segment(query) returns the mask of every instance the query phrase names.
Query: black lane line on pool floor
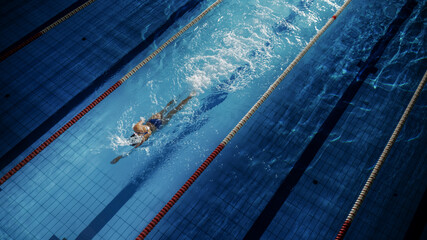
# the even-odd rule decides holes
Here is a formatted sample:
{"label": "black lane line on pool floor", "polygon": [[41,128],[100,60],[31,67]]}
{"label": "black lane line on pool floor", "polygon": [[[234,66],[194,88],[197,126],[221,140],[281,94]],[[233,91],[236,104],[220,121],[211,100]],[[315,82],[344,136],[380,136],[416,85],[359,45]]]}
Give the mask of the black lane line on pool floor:
{"label": "black lane line on pool floor", "polygon": [[105,226],[107,222],[113,218],[113,217],[128,200],[134,195],[142,181],[141,179],[137,179],[136,182],[132,182],[122,189],[110,203],[101,211],[83,231],[77,236],[76,240],[84,240],[91,239]]}
{"label": "black lane line on pool floor", "polygon": [[62,18],[75,9],[84,4],[88,0],[79,0],[74,3],[60,12],[56,15],[23,37],[11,45],[0,52],[0,56],[4,55],[5,54],[9,51],[16,48],[17,47],[21,44],[22,44],[35,35],[40,32],[44,29],[57,21]]}
{"label": "black lane line on pool floor", "polygon": [[427,189],[425,189],[424,193],[420,202],[418,206],[411,222],[406,232],[404,239],[405,240],[421,239],[424,230],[427,224]]}
{"label": "black lane line on pool floor", "polygon": [[397,33],[400,27],[411,14],[418,3],[414,0],[408,0],[401,9],[397,17],[393,21],[385,33],[374,46],[366,62],[360,64],[361,69],[355,78],[348,87],[316,134],[307,146],[300,157],[296,162],[294,166],[274,194],[246,234],[244,239],[260,239],[290,194],[292,190],[297,184],[309,165],[312,161],[345,111],[360,88],[369,75],[377,71],[375,66],[381,57],[388,44]]}
{"label": "black lane line on pool floor", "polygon": [[127,64],[143,51],[168,29],[170,27],[186,13],[194,9],[202,0],[190,0],[183,6],[173,13],[163,25],[158,28],[148,37],[125,55],[84,89],[76,95],[41,124],[5,154],[0,159],[0,169],[2,169],[10,163],[37,140],[53,127],[70,112],[77,106],[80,104],[92,94],[108,80],[123,68]]}
{"label": "black lane line on pool floor", "polygon": [[48,240],[61,240],[55,235],[54,235]]}

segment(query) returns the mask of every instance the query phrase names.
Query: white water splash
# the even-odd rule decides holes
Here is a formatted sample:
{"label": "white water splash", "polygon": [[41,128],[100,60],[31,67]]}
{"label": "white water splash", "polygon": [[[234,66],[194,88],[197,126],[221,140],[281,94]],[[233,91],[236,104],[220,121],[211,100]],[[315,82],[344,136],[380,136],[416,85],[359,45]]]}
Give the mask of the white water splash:
{"label": "white water splash", "polygon": [[132,128],[132,124],[133,122],[129,119],[133,119],[134,111],[134,110],[133,106],[130,106],[123,114],[121,118],[117,121],[117,126],[114,132],[115,133],[110,133],[110,136],[108,137],[110,141],[110,147],[114,150],[118,150],[119,147],[132,145],[134,143],[130,140],[128,135],[130,134]]}

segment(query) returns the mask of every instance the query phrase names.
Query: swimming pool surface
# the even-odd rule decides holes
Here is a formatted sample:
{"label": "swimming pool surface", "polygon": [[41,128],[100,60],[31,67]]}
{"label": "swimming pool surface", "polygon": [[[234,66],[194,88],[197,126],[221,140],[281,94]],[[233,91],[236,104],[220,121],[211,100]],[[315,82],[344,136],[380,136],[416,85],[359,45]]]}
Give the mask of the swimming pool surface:
{"label": "swimming pool surface", "polygon": [[[342,4],[345,0],[246,0],[224,1],[149,62],[8,180],[0,188],[0,239],[134,239],[223,139]],[[331,239],[335,237],[387,142],[426,69],[425,17],[426,0],[369,1],[353,0],[333,24],[200,177],[150,233],[147,239],[242,239],[258,232],[262,239]],[[215,1],[156,1],[146,2],[98,0],[0,63],[2,91],[2,122],[1,173],[5,174],[90,103]],[[424,229],[418,217],[427,185],[427,90],[424,89],[389,156],[347,234],[346,239],[410,239]],[[69,6],[69,1],[48,1],[36,6],[2,1],[1,33],[0,50],[4,50]],[[127,139],[133,133],[132,124],[159,111],[172,99],[182,100],[194,90],[198,93],[183,109],[136,151],[113,166],[109,161],[130,150]],[[283,200],[273,211],[265,206],[276,196]],[[260,216],[270,216],[271,222],[264,227],[255,220]],[[345,96],[355,94],[348,102]]]}

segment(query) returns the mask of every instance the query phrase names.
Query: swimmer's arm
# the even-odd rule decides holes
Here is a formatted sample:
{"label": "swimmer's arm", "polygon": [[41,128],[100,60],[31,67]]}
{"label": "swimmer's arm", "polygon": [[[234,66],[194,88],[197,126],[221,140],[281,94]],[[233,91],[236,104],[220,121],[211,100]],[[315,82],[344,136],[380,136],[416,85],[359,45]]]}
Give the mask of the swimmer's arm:
{"label": "swimmer's arm", "polygon": [[144,117],[140,117],[140,121],[135,124],[136,125],[143,125],[144,121],[145,123],[145,118]]}

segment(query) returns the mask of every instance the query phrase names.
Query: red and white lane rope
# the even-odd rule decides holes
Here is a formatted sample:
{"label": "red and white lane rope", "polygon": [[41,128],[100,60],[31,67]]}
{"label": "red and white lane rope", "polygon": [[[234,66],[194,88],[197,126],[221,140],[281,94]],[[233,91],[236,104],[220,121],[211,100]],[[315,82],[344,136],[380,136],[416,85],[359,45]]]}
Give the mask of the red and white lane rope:
{"label": "red and white lane rope", "polygon": [[141,240],[145,238],[149,233],[158,223],[164,216],[195,181],[201,174],[209,165],[213,160],[223,149],[229,142],[234,136],[243,126],[261,105],[271,94],[274,90],[282,81],[301,59],[327,29],[341,13],[347,6],[352,0],[347,0],[338,11],[334,14],[317,34],[311,40],[308,44],[297,56],[290,64],[285,70],[275,81],[255,104],[246,114],[224,139],[219,145],[193,174],[187,181],[177,192],[152,220],[140,234],[136,239]]}
{"label": "red and white lane rope", "polygon": [[76,8],[75,9],[56,21],[40,31],[25,40],[18,45],[12,48],[0,55],[0,62],[4,60],[12,55],[18,51],[43,35],[49,31],[75,14],[88,6],[94,2],[96,1],[94,0],[88,0],[88,1]]}
{"label": "red and white lane rope", "polygon": [[427,81],[427,71],[426,71],[411,99],[388,142],[371,173],[363,188],[358,197],[340,230],[335,239],[340,240],[344,239],[345,235],[347,232],[353,220],[365,198],[374,181],[387,157],[401,130],[404,124],[407,119],[409,114],[412,109],[422,90]]}
{"label": "red and white lane rope", "polygon": [[219,4],[223,0],[218,0],[210,6],[173,36],[169,39],[156,50],[146,58],[112,86],[90,104],[83,110],[56,132],[48,139],[37,148],[23,160],[7,173],[0,179],[0,186],[5,182],[13,175],[18,171],[43,150],[75,123],[86,114],[94,107],[103,100],[116,89],[133,75],[143,66],[146,64],[180,36],[191,27],[199,21],[209,12]]}

